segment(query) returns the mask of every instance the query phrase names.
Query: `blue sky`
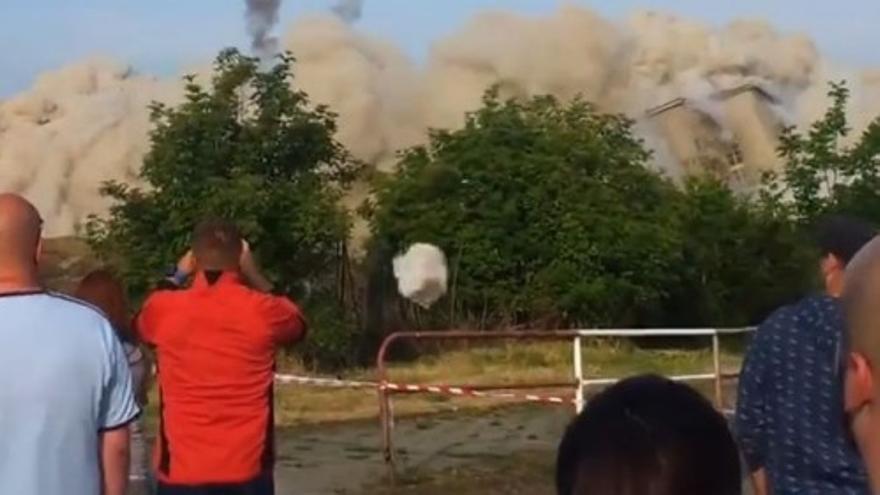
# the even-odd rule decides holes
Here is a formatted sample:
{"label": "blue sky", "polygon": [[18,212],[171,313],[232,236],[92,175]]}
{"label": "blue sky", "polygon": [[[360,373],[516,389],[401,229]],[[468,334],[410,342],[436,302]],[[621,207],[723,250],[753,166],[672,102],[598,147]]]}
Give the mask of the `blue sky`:
{"label": "blue sky", "polygon": [[[210,58],[223,46],[248,46],[242,19],[244,0],[0,0],[0,97],[7,96],[27,87],[39,72],[94,54],[107,55],[131,63],[141,71],[164,75],[177,73],[178,69]],[[644,8],[665,10],[719,25],[737,17],[766,18],[782,30],[806,32],[812,36],[826,55],[847,64],[880,66],[880,30],[875,28],[880,18],[880,0],[809,1],[805,0],[579,0],[569,0],[592,8],[609,18],[623,18],[632,11]],[[358,23],[360,29],[395,41],[416,59],[423,59],[432,41],[452,31],[474,13],[487,8],[503,8],[525,13],[543,13],[555,9],[560,0],[366,0],[363,19]],[[307,12],[326,11],[333,2],[329,0],[286,0],[282,8],[281,27]]]}

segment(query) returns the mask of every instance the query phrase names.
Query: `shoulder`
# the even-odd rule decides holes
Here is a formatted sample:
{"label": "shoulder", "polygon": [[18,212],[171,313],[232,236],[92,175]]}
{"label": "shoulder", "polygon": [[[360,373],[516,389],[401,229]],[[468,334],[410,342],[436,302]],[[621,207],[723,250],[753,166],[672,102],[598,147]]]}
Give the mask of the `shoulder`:
{"label": "shoulder", "polygon": [[835,327],[842,324],[842,314],[839,302],[835,299],[824,295],[815,295],[806,297],[795,303],[778,309],[759,325],[757,337],[762,338],[785,335],[792,333],[797,333],[798,338],[803,337],[803,330],[818,327]]}
{"label": "shoulder", "polygon": [[51,317],[55,318],[64,323],[64,327],[82,337],[94,337],[98,345],[103,348],[105,352],[109,352],[119,343],[114,328],[105,315],[100,309],[86,302],[67,295],[53,292],[46,293],[49,303],[44,311],[51,312]]}
{"label": "shoulder", "polygon": [[791,327],[797,318],[799,306],[803,303],[799,302],[794,304],[784,306],[779,308],[769,315],[759,326],[758,333],[763,333],[783,330]]}
{"label": "shoulder", "polygon": [[828,296],[816,296],[804,300],[801,310],[801,323],[810,328],[811,333],[816,337],[818,342],[834,346],[846,327],[842,304],[839,299]]}
{"label": "shoulder", "polygon": [[78,323],[82,323],[87,322],[104,327],[111,328],[110,324],[104,312],[95,306],[86,302],[64,294],[53,292],[47,292],[46,295],[50,303],[47,308],[47,311],[55,312],[64,317],[69,322],[71,318]]}
{"label": "shoulder", "polygon": [[261,315],[266,318],[274,320],[280,318],[285,318],[294,316],[299,314],[299,309],[295,303],[289,298],[283,295],[262,292],[245,286],[240,286],[236,289],[239,290],[240,297],[247,302],[248,306],[254,309]]}
{"label": "shoulder", "polygon": [[286,296],[260,292],[252,289],[248,289],[251,296],[257,305],[262,308],[270,309],[293,309],[297,308],[294,302]]}
{"label": "shoulder", "polygon": [[841,304],[839,300],[825,295],[815,295],[804,298],[794,306],[792,319],[800,326],[811,327],[839,326],[843,324],[843,313]]}
{"label": "shoulder", "polygon": [[173,289],[158,289],[150,293],[145,300],[143,304],[143,309],[152,308],[157,308],[172,304],[184,297],[188,290],[184,288],[177,288]]}

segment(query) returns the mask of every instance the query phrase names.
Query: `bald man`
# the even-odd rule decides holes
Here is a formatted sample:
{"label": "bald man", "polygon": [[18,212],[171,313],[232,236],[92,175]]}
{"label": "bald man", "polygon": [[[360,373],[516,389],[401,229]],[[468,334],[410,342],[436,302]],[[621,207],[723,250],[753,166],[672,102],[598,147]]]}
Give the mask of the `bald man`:
{"label": "bald man", "polygon": [[0,193],[0,353],[0,493],[22,495],[125,495],[128,470],[128,424],[140,414],[134,398],[126,357],[110,323],[99,311],[81,302],[42,289],[38,276],[38,264],[41,242],[41,219],[35,208],[20,196]]}
{"label": "bald man", "polygon": [[843,300],[848,330],[848,355],[846,372],[844,402],[853,435],[867,467],[873,493],[880,493],[880,238],[875,238],[858,253],[848,268]]}

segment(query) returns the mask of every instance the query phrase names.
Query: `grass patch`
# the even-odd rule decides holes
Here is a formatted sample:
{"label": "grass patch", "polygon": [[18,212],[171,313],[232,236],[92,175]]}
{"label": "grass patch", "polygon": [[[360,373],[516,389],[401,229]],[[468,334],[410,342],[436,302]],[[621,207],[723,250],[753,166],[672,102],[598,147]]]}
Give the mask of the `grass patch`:
{"label": "grass patch", "polygon": [[[401,383],[454,385],[513,384],[545,382],[561,382],[572,380],[571,345],[566,343],[537,343],[474,347],[432,354],[415,361],[389,364],[390,380]],[[690,374],[712,372],[711,349],[659,350],[639,348],[625,341],[601,341],[583,348],[584,373],[588,377],[623,377],[641,373]],[[276,395],[278,402],[276,413],[277,421],[283,426],[354,420],[376,420],[378,411],[378,401],[374,390],[330,389],[285,385],[278,387]],[[396,416],[418,415],[448,411],[483,410],[510,402],[490,399],[459,398],[428,394],[395,395],[394,408]],[[727,371],[739,370],[742,356],[736,349],[722,352],[722,367]],[[372,381],[376,379],[374,370],[356,370],[342,375],[345,379]],[[308,373],[295,362],[287,361],[282,368],[287,372]],[[569,394],[571,389],[544,391]]]}

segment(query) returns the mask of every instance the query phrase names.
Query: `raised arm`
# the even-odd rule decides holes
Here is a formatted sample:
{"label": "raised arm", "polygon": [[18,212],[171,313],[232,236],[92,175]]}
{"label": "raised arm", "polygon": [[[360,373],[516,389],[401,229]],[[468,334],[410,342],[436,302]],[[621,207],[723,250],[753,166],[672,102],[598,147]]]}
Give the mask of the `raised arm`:
{"label": "raised arm", "polygon": [[273,288],[273,284],[264,276],[259,267],[247,242],[243,240],[243,246],[240,264],[241,273],[251,287],[265,293],[271,292]]}

